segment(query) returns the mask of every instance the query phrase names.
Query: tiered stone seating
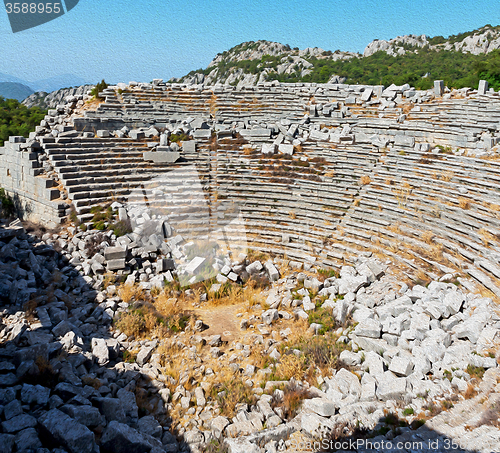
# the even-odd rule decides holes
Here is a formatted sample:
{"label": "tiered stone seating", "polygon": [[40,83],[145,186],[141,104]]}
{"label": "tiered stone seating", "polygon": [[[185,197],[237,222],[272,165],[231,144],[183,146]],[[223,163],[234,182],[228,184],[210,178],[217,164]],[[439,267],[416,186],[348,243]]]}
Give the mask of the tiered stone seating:
{"label": "tiered stone seating", "polygon": [[[189,124],[193,118],[206,120],[217,134],[217,140],[209,133],[197,141],[197,153],[182,155],[185,160],[174,164],[153,164],[142,159],[151,139],[61,137],[43,140],[42,145],[66,193],[83,219],[89,218],[91,205],[124,198],[131,205],[147,202],[150,209],[163,212],[167,209],[181,231],[207,235],[225,223],[219,216],[228,202],[237,203],[245,220],[247,240],[251,248],[284,255],[294,259],[316,261],[332,267],[354,260],[361,253],[374,253],[391,258],[405,270],[414,272],[420,269],[437,276],[448,273],[471,276],[499,296],[500,254],[498,247],[500,232],[500,167],[485,155],[495,143],[500,116],[500,99],[497,93],[484,95],[457,93],[434,99],[427,93],[389,95],[390,104],[384,96],[361,100],[363,87],[325,84],[271,84],[238,89],[230,86],[186,86],[175,84],[127,86],[121,89],[110,87],[101,94],[107,99],[96,108],[73,118],[74,127],[78,132],[107,129],[112,133],[125,125],[131,128],[154,126],[161,130]],[[297,127],[301,144],[292,157],[261,154],[263,144],[270,144],[278,137],[288,144],[293,140],[285,134],[291,124]],[[187,192],[167,201],[158,194],[174,185],[197,180],[204,197]],[[186,218],[190,227],[181,227]],[[479,153],[487,157],[468,157]]]}

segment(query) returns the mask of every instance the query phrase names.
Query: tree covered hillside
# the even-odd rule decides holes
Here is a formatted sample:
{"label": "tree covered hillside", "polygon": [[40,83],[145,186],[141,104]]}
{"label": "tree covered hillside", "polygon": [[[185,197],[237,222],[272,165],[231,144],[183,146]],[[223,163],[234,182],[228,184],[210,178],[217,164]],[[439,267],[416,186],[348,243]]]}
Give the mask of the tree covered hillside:
{"label": "tree covered hillside", "polygon": [[182,78],[171,80],[192,83],[243,85],[255,85],[262,82],[276,80],[283,82],[309,82],[324,83],[336,76],[350,84],[389,85],[393,84],[400,85],[408,83],[418,89],[430,89],[434,80],[443,80],[449,88],[477,87],[480,79],[486,79],[495,90],[500,89],[500,26],[487,25],[479,29],[447,37],[439,36],[430,38],[424,35],[412,35],[400,36],[388,41],[376,39],[367,46],[363,54],[337,50],[333,52],[317,48],[309,48],[302,50],[278,43],[266,41],[248,42],[236,46],[229,50],[217,55],[207,68],[191,72]]}
{"label": "tree covered hillside", "polygon": [[476,87],[480,79],[488,80],[490,86],[496,89],[500,89],[500,51],[496,50],[488,54],[475,55],[452,51],[445,51],[429,50],[424,48],[415,53],[409,53],[398,56],[393,56],[381,51],[367,57],[352,58],[346,61],[335,61],[323,59],[309,59],[314,66],[311,73],[302,77],[298,73],[288,74],[279,74],[273,73],[269,75],[269,80],[278,80],[284,82],[309,82],[326,83],[334,74],[346,78],[346,83],[352,84],[389,85],[393,83],[397,85],[408,83],[418,89],[428,89],[432,87],[434,80],[443,80],[449,88]]}
{"label": "tree covered hillside", "polygon": [[29,108],[23,105],[19,101],[12,99],[5,99],[0,96],[0,146],[3,146],[5,140],[6,142],[9,136],[23,136],[28,137],[30,132],[34,131],[36,127],[44,117],[46,115],[46,111],[37,107]]}

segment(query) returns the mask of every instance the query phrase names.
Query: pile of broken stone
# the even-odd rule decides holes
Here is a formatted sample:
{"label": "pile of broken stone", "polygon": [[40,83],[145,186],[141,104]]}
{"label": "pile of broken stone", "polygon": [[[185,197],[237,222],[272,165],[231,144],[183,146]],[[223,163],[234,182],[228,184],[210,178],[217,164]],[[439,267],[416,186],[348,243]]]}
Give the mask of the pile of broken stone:
{"label": "pile of broken stone", "polygon": [[[242,319],[243,337],[222,347],[221,336],[205,338],[190,327],[169,339],[142,340],[130,339],[112,327],[112,319],[129,308],[116,294],[113,285],[104,290],[100,279],[81,264],[71,263],[72,251],[82,250],[83,235],[74,239],[75,230],[45,235],[42,240],[26,233],[19,222],[0,227],[0,296],[2,304],[0,332],[0,444],[5,452],[26,451],[67,453],[144,451],[149,452],[205,451],[209,442],[224,442],[230,452],[255,452],[294,451],[290,435],[300,434],[314,439],[326,435],[341,423],[353,421],[372,430],[383,427],[382,419],[389,410],[404,418],[402,408],[411,407],[414,414],[425,411],[425,404],[465,391],[474,381],[467,371],[469,365],[486,370],[485,377],[499,377],[497,346],[500,318],[493,300],[466,292],[451,283],[437,282],[411,288],[384,273],[386,266],[372,258],[361,258],[357,266],[342,266],[339,276],[320,281],[317,274],[298,270],[286,276],[279,276],[280,259],[265,266],[261,262],[225,263],[227,275],[237,267],[251,274],[267,273],[274,282],[267,296],[268,307],[256,306],[250,319]],[[280,348],[292,331],[280,329],[281,319],[305,318],[315,309],[314,295],[324,296],[323,308],[329,309],[340,326],[352,317],[354,326],[338,330],[339,340],[351,346],[340,356],[346,366],[328,376],[317,376],[317,386],[301,382],[310,395],[295,418],[286,421],[279,406],[273,408],[270,402],[283,396],[276,383],[266,381],[273,367],[240,366],[257,344],[278,364],[280,360]],[[234,419],[223,417],[209,394],[206,379],[213,378],[213,370],[202,365],[206,357],[215,358],[224,366],[242,376],[258,397],[255,405],[238,404]],[[191,359],[187,366],[203,372],[199,384],[192,392],[162,372],[157,347],[172,342]],[[124,362],[123,352],[139,350],[135,363]],[[181,420],[171,420],[169,413],[182,413]],[[63,253],[56,252],[52,245],[57,242]],[[500,388],[497,384],[491,393],[498,396]],[[105,256],[111,248],[112,240],[104,248]],[[498,430],[488,434],[500,439]],[[311,329],[317,333],[320,326],[312,324]],[[374,439],[391,438],[389,434]]]}
{"label": "pile of broken stone", "polygon": [[[166,282],[171,283],[177,278],[186,285],[195,283],[207,277],[216,277],[219,286],[229,281],[240,282],[249,276],[245,264],[246,256],[243,252],[236,258],[237,264],[232,263],[222,249],[205,251],[199,250],[195,242],[210,242],[207,237],[187,231],[184,237],[169,222],[169,217],[154,213],[149,209],[143,206],[130,205],[126,207],[121,203],[113,202],[110,206],[117,215],[118,221],[129,221],[133,228],[130,233],[117,237],[112,230],[104,231],[90,230],[84,231],[74,227],[68,227],[66,235],[55,235],[47,234],[42,237],[46,243],[55,247],[77,271],[81,272],[90,283],[102,283],[107,273],[114,273],[125,278],[125,284],[139,283],[143,289],[162,288]],[[271,261],[256,269],[251,267],[252,275],[262,277],[268,276],[273,281],[278,278],[278,272]],[[198,275],[205,265],[209,265],[210,275]],[[97,242],[95,247],[89,249],[89,242]],[[92,227],[92,221],[86,224]],[[213,291],[218,291],[214,285]]]}

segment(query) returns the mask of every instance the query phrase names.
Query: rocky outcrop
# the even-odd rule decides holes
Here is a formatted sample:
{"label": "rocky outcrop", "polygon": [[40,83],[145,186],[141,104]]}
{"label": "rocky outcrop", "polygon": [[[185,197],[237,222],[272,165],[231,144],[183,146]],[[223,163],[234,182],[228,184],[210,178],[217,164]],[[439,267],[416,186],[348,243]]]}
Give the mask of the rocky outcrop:
{"label": "rocky outcrop", "polygon": [[[270,74],[298,74],[303,77],[309,74],[313,65],[309,60],[310,58],[339,60],[352,58],[358,54],[352,52],[326,51],[320,48],[292,49],[288,46],[279,43],[264,41],[242,43],[229,50],[217,55],[203,72],[196,71],[182,78],[170,80],[174,82],[184,82],[197,84],[202,83],[210,85],[221,84],[237,86],[253,86],[259,83],[265,82]],[[257,61],[261,61],[251,72],[237,64],[244,61]],[[279,61],[272,61],[266,60],[265,56],[276,57]]]}
{"label": "rocky outcrop", "polygon": [[379,51],[383,51],[392,56],[403,55],[408,51],[412,52],[429,44],[426,36],[424,35],[419,36],[415,35],[408,35],[406,36],[400,36],[389,41],[383,40],[375,40],[369,44],[368,44],[363,53],[363,57],[367,57]]}
{"label": "rocky outcrop", "polygon": [[50,93],[42,92],[37,92],[30,95],[21,102],[29,108],[34,107],[38,107],[42,109],[53,109],[60,105],[65,103],[65,99],[69,96],[81,96],[85,94],[95,86],[92,85],[82,85],[84,86],[69,88],[65,88],[54,91]]}
{"label": "rocky outcrop", "polygon": [[434,44],[433,39],[424,35],[419,36],[415,35],[408,35],[402,36],[389,40],[375,40],[367,45],[363,53],[363,57],[368,57],[376,52],[381,51],[393,56],[403,55],[408,52],[417,52],[422,48],[428,46],[428,50],[452,50],[464,53],[470,53],[474,55],[486,54],[500,48],[500,31],[498,27],[485,26],[470,33],[456,36],[452,36],[447,39],[442,38],[441,42]]}

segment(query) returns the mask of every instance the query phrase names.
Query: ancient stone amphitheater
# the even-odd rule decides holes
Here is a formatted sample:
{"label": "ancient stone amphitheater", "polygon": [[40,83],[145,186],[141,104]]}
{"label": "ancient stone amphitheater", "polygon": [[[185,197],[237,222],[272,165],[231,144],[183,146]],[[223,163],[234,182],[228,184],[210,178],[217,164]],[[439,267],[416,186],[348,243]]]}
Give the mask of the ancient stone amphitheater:
{"label": "ancient stone amphitheater", "polygon": [[[88,97],[70,97],[67,103],[51,111],[30,138],[12,137],[0,151],[1,185],[13,196],[26,217],[48,224],[60,223],[68,216],[71,203],[82,221],[89,220],[91,206],[115,200],[134,202],[135,188],[155,204],[153,181],[177,168],[188,180],[196,167],[213,220],[217,224],[217,208],[224,199],[239,203],[245,222],[250,248],[285,256],[292,260],[335,267],[365,253],[391,258],[402,271],[417,278],[422,272],[434,278],[450,279],[470,276],[483,287],[500,297],[500,255],[498,248],[500,229],[500,170],[496,148],[500,117],[500,95],[480,84],[480,91],[467,89],[448,91],[438,82],[432,91],[415,91],[408,86],[374,87],[346,85],[266,83],[251,87],[166,84],[157,79],[152,84],[119,84],[102,92],[103,103],[91,102]],[[168,139],[169,133],[185,139],[181,148]]]}

